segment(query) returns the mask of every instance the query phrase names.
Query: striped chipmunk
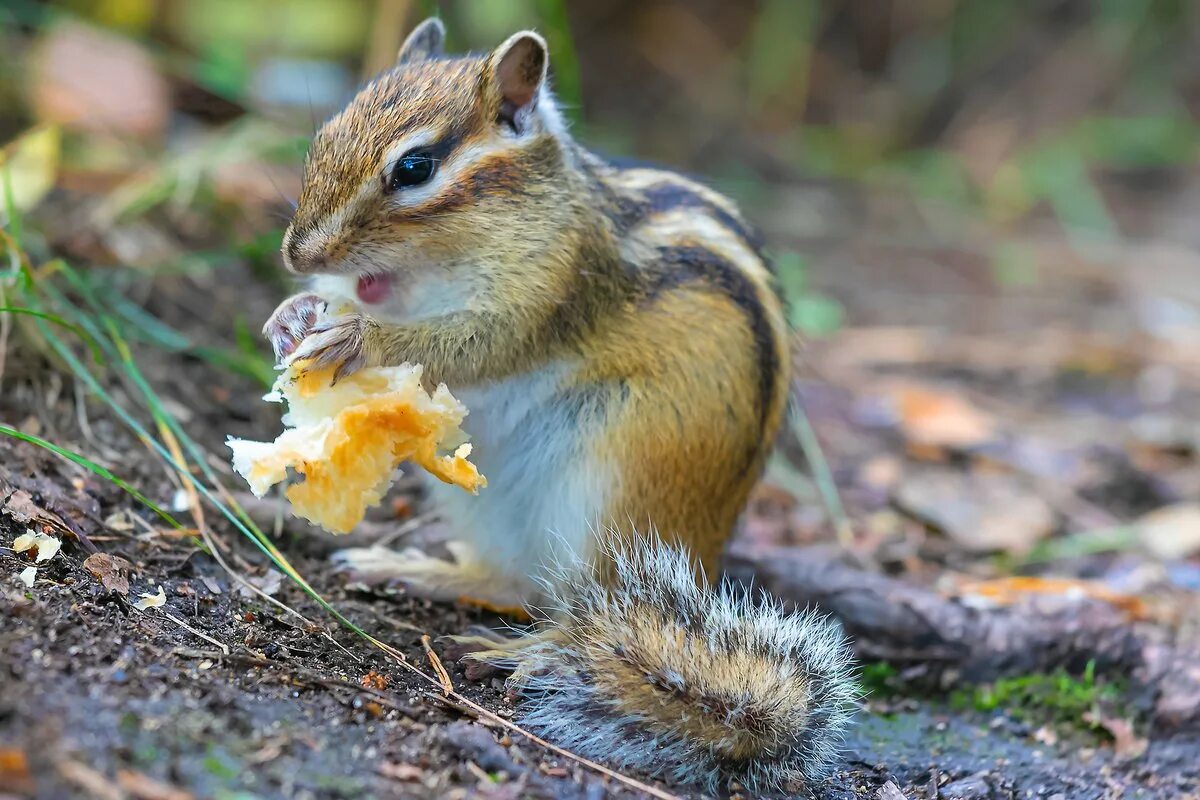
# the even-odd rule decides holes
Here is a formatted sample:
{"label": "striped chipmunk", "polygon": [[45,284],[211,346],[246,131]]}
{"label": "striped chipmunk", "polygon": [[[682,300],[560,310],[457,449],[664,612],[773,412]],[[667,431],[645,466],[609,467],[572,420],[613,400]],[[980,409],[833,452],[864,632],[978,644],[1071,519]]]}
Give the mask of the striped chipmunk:
{"label": "striped chipmunk", "polygon": [[[786,613],[776,601],[715,583],[719,558],[777,434],[788,393],[788,334],[756,236],[727,198],[669,171],[613,166],[572,140],[547,84],[548,45],[536,32],[518,32],[488,55],[445,56],[443,24],[430,18],[407,37],[395,65],[368,84],[316,134],[307,158],[302,192],[282,246],[287,269],[309,277],[309,291],[284,300],[264,328],[280,360],[306,359],[344,375],[363,367],[421,363],[430,382],[445,382],[472,412],[464,424],[489,487],[477,497],[437,484],[429,492],[453,529],[452,561],[380,548],[344,549],[338,557],[347,570],[366,580],[396,580],[425,596],[446,600],[468,597],[498,608],[524,606],[542,621],[533,634],[492,641],[471,657],[513,668],[524,726],[582,755],[657,779],[720,793],[734,780],[753,792],[810,786],[830,771],[856,699],[850,653],[839,627],[814,613]],[[351,313],[318,318],[332,304],[352,303]]]}

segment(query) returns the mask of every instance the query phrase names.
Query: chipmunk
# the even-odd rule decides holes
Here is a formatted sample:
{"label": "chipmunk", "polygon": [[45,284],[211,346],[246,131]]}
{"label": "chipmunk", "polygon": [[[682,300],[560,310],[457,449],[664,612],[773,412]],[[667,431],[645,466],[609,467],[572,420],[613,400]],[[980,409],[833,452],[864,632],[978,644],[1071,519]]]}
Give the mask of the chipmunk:
{"label": "chipmunk", "polygon": [[[756,792],[816,780],[828,772],[855,699],[849,652],[838,626],[810,613],[789,614],[767,599],[709,583],[778,430],[788,393],[788,335],[757,236],[725,197],[669,171],[613,166],[573,141],[547,84],[548,45],[535,31],[518,32],[488,55],[446,56],[442,23],[430,18],[410,33],[393,67],[368,84],[317,133],[309,152],[298,206],[282,243],[287,269],[311,277],[311,290],[282,302],[264,329],[280,359],[336,368],[339,377],[367,366],[421,363],[429,380],[448,384],[472,412],[464,424],[489,487],[476,498],[440,485],[430,490],[456,535],[452,561],[376,548],[342,551],[340,561],[362,577],[399,580],[429,597],[545,609],[549,630],[500,643],[478,656],[515,666],[525,726],[581,754],[654,777],[716,790],[731,779]],[[353,310],[327,319],[318,313],[336,306]]]}

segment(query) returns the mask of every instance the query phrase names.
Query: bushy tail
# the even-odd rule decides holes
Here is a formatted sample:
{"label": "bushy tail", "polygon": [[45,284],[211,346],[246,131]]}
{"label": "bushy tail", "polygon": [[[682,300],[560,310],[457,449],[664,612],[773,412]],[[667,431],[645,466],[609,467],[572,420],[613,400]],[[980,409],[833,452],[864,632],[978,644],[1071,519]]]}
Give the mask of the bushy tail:
{"label": "bushy tail", "polygon": [[764,595],[726,587],[715,589],[699,583],[685,553],[671,546],[640,540],[609,547],[615,580],[588,573],[552,591],[549,613],[559,634],[535,639],[522,651],[523,725],[581,755],[672,782],[700,785],[712,793],[734,779],[753,793],[810,784],[829,773],[860,692],[851,673],[852,654],[838,625],[813,612],[788,613]]}

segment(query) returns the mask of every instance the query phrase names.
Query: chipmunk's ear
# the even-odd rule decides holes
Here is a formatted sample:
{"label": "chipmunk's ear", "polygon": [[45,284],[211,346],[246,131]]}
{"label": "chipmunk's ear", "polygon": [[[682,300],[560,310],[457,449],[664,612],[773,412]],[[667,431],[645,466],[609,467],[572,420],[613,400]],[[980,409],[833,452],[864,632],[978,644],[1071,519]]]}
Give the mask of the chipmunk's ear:
{"label": "chipmunk's ear", "polygon": [[540,89],[546,78],[549,58],[547,44],[541,36],[532,31],[524,31],[513,35],[489,55],[486,70],[486,88],[496,120],[518,133],[526,130],[537,101]]}
{"label": "chipmunk's ear", "polygon": [[419,24],[408,36],[399,51],[397,58],[398,65],[426,59],[442,55],[444,51],[446,32],[444,24],[437,17],[430,17]]}

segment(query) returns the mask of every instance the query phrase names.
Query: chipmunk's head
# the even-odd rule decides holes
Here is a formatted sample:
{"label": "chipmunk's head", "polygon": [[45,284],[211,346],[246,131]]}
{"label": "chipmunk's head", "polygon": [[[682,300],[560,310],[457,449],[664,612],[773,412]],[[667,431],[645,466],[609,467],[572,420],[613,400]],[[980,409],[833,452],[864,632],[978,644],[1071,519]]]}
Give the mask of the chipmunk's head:
{"label": "chipmunk's head", "polygon": [[429,18],[409,35],[394,66],[363,88],[347,107],[319,129],[308,154],[298,207],[282,242],[285,265],[295,273],[351,276],[359,279],[359,299],[374,303],[394,285],[435,280],[470,280],[455,273],[456,265],[479,263],[512,248],[512,242],[543,238],[535,233],[553,221],[565,171],[564,130],[546,83],[548,56],[546,42],[533,31],[517,33],[486,56],[447,57],[443,53],[445,31],[440,21]]}

